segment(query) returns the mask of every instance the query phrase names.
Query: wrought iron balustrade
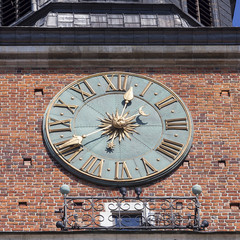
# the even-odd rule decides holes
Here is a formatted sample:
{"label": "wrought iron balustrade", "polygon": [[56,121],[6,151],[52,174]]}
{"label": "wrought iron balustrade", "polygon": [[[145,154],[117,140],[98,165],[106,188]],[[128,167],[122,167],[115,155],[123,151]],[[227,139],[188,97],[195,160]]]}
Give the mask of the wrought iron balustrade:
{"label": "wrought iron balustrade", "polygon": [[197,196],[189,197],[119,197],[71,197],[64,194],[64,207],[57,212],[62,214],[61,219],[56,225],[63,230],[85,230],[89,229],[102,230],[147,230],[170,229],[187,229],[200,230],[205,229],[207,221],[200,222],[200,204]]}

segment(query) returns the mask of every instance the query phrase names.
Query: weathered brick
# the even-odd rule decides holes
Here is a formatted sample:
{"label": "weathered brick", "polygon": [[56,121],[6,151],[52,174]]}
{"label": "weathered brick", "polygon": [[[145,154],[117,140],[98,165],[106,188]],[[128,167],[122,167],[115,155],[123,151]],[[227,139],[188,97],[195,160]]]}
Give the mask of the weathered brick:
{"label": "weathered brick", "polygon": [[[55,224],[59,219],[59,215],[53,212],[63,205],[63,200],[58,188],[64,183],[71,185],[71,195],[76,196],[80,195],[85,196],[89,195],[118,196],[118,190],[101,187],[77,178],[69,173],[59,164],[49,156],[43,142],[41,127],[43,115],[51,99],[65,86],[75,80],[93,73],[107,71],[127,71],[122,68],[110,69],[106,68],[87,69],[89,68],[69,69],[23,69],[19,70],[13,69],[0,69],[0,76],[1,120],[0,131],[0,154],[1,160],[0,177],[0,196],[1,206],[0,231],[45,231],[56,230]],[[240,93],[239,95],[240,70],[231,68],[197,67],[171,67],[167,68],[127,68],[128,71],[151,77],[170,87],[181,97],[188,107],[192,115],[195,129],[193,145],[187,158],[188,164],[183,164],[166,178],[143,187],[144,196],[163,196],[168,195],[191,196],[191,186],[197,183],[202,186],[203,192],[200,197],[201,207],[201,216],[210,222],[209,231],[231,231],[240,230],[239,220],[240,216],[239,208],[230,208],[230,202],[239,201],[240,186],[239,181],[239,172],[240,168],[239,153],[240,144],[239,131]],[[32,166],[23,165],[23,157],[32,158]],[[34,89],[43,89],[43,95],[34,95]],[[27,201],[27,206],[19,208],[18,201]],[[229,90],[230,94],[220,94],[222,90]],[[219,165],[218,161],[225,160],[226,164]],[[134,196],[134,192],[132,191],[128,194]]]}

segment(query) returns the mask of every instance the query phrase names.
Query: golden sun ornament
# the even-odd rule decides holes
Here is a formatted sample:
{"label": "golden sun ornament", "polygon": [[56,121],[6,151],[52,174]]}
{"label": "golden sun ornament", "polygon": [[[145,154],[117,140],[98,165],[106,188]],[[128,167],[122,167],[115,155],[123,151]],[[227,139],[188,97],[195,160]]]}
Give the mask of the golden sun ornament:
{"label": "golden sun ornament", "polygon": [[98,127],[102,128],[103,132],[102,135],[108,135],[110,141],[112,142],[108,143],[108,148],[113,149],[115,145],[114,144],[113,142],[115,138],[119,138],[119,143],[126,137],[131,140],[131,138],[129,134],[137,133],[138,132],[134,129],[139,126],[135,121],[136,115],[135,115],[128,117],[129,112],[125,113],[125,114],[120,116],[117,109],[116,114],[112,114],[106,113],[107,117],[99,120],[103,123]]}

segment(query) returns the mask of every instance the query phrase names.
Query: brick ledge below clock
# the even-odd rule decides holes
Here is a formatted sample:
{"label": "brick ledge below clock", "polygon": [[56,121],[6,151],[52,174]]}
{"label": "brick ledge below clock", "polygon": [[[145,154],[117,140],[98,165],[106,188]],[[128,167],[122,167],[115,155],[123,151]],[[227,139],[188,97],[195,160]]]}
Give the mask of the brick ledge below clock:
{"label": "brick ledge below clock", "polygon": [[224,240],[227,238],[233,240],[240,240],[240,231],[234,232],[229,232],[225,231],[217,232],[201,232],[179,231],[143,231],[139,232],[130,231],[132,232],[126,231],[110,231],[112,232],[100,231],[67,232],[53,231],[45,231],[43,232],[0,232],[0,236],[1,240],[23,239],[28,240],[46,239],[57,240],[72,240],[79,239],[84,237],[84,240],[92,240],[96,239],[96,235],[99,240],[117,239],[120,240],[125,240],[130,238],[133,240],[143,240],[147,239],[151,234],[151,240],[161,240],[184,239],[191,239],[206,240],[204,239],[213,240]]}

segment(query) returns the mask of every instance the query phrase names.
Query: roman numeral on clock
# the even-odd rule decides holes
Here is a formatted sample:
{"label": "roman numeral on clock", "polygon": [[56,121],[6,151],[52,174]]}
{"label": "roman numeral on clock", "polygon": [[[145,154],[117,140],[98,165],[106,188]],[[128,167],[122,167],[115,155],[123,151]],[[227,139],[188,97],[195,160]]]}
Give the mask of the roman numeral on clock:
{"label": "roman numeral on clock", "polygon": [[[128,75],[114,74],[110,76],[106,75],[103,75],[103,77],[106,81],[108,84],[107,90],[105,91],[126,91],[127,83],[128,79]],[[117,81],[114,81],[114,84],[113,81],[116,77],[117,79]]]}
{"label": "roman numeral on clock", "polygon": [[[84,102],[87,98],[91,97],[96,94],[92,87],[90,85],[85,79],[83,82],[77,84],[73,87],[69,88],[81,94],[81,95]],[[82,89],[82,85],[84,85],[86,90],[85,91]]]}
{"label": "roman numeral on clock", "polygon": [[[50,133],[55,132],[70,131],[71,131],[71,119],[62,120],[58,120],[53,118],[50,118],[50,121],[48,125],[49,125],[49,131]],[[54,126],[57,125],[62,125],[62,127],[60,128],[52,128],[50,127]]]}
{"label": "roman numeral on clock", "polygon": [[183,144],[166,139],[163,139],[162,143],[155,149],[160,152],[173,159],[175,159],[182,149],[183,145]]}
{"label": "roman numeral on clock", "polygon": [[144,97],[145,94],[150,87],[153,83],[152,82],[148,82],[148,83],[140,95],[140,96]]}
{"label": "roman numeral on clock", "polygon": [[158,107],[159,110],[175,102],[177,102],[177,101],[173,95],[171,95],[162,100],[154,104]]}
{"label": "roman numeral on clock", "polygon": [[[115,179],[120,179],[118,180],[125,179],[131,179],[132,177],[127,166],[127,165],[125,161],[123,162],[115,162]],[[120,172],[120,176],[119,174]]]}
{"label": "roman numeral on clock", "polygon": [[[70,140],[64,140],[66,141],[62,141],[54,144],[54,145],[62,156],[69,162],[71,162],[82,150],[83,152],[83,148],[78,146],[70,145],[72,146],[61,147],[65,145],[63,144]],[[70,155],[70,157],[69,158],[65,158],[68,156]]]}
{"label": "roman numeral on clock", "polygon": [[147,175],[153,174],[153,173],[157,172],[157,169],[152,166],[145,158],[141,158],[141,159],[143,162],[143,164],[145,168]]}
{"label": "roman numeral on clock", "polygon": [[170,119],[166,120],[165,121],[166,130],[188,130],[188,128],[186,118],[178,118],[174,119]]}
{"label": "roman numeral on clock", "polygon": [[96,157],[92,155],[89,158],[84,164],[81,168],[81,170],[93,175],[95,175],[99,177],[101,177],[102,173],[103,163],[104,163],[104,159],[99,159]]}
{"label": "roman numeral on clock", "polygon": [[67,108],[73,115],[75,111],[78,106],[76,105],[69,105],[65,103],[59,98],[58,100],[54,105],[54,107],[60,107]]}

